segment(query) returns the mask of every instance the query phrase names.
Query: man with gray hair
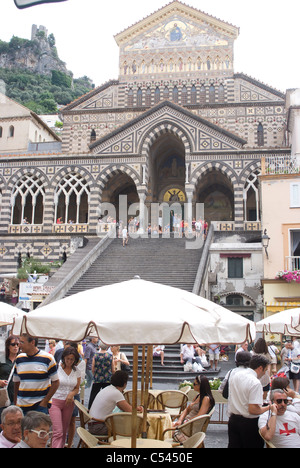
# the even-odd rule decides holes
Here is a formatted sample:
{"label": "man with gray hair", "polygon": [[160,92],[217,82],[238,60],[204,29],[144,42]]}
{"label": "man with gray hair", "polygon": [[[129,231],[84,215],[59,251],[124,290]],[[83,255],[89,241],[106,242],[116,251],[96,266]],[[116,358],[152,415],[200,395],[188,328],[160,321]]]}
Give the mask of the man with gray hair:
{"label": "man with gray hair", "polygon": [[23,418],[23,413],[21,408],[12,405],[4,409],[1,415],[1,425],[2,431],[0,434],[0,448],[12,448],[22,440],[22,434],[21,425]]}
{"label": "man with gray hair", "polygon": [[270,410],[260,416],[258,425],[262,436],[265,440],[273,443],[276,448],[300,448],[300,416],[293,412],[287,411],[288,399],[286,392],[281,389],[276,389],[271,391],[270,396],[271,403]]}

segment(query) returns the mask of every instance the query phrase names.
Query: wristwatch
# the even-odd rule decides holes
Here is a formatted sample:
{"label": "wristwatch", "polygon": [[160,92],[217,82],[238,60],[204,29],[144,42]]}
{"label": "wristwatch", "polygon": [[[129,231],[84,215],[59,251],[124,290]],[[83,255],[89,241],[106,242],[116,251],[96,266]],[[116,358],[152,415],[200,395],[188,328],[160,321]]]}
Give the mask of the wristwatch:
{"label": "wristwatch", "polygon": [[277,414],[273,412],[272,411],[271,416],[277,416]]}

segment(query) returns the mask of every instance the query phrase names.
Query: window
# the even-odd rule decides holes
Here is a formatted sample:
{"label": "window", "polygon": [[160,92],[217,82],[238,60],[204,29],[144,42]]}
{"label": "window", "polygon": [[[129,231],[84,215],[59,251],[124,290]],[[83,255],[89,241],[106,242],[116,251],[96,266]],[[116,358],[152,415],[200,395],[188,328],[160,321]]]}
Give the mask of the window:
{"label": "window", "polygon": [[259,123],[257,130],[257,134],[258,146],[264,146],[264,129],[262,123]]}
{"label": "window", "polygon": [[72,222],[78,224],[83,224],[88,223],[88,217],[90,198],[90,189],[86,180],[79,174],[71,173],[66,176],[58,185],[55,194],[55,219],[61,218],[62,223],[68,223]]}
{"label": "window", "polygon": [[11,201],[12,207],[12,216],[11,220],[12,224],[43,224],[43,217],[45,194],[45,188],[43,182],[37,177],[31,174],[28,174],[18,181],[13,189]]}
{"label": "window", "polygon": [[231,306],[243,306],[243,297],[239,295],[232,294],[226,297],[226,305]]}
{"label": "window", "polygon": [[220,103],[224,103],[225,99],[225,90],[223,85],[221,83],[218,89],[218,102]]}
{"label": "window", "polygon": [[139,88],[137,92],[137,106],[140,107],[142,106],[142,100],[143,94],[141,88]]}
{"label": "window", "polygon": [[92,142],[96,141],[96,133],[94,129],[92,129],[90,137],[90,141]]}
{"label": "window", "polygon": [[209,103],[215,103],[215,89],[214,85],[211,85],[209,89]]}
{"label": "window", "polygon": [[14,127],[12,124],[9,128],[9,137],[12,137],[10,138],[14,137]]}
{"label": "window", "polygon": [[183,86],[181,96],[181,101],[182,105],[186,105],[187,103],[187,90],[186,86]]}
{"label": "window", "polygon": [[2,138],[3,133],[3,129],[0,125],[0,138]]}
{"label": "window", "polygon": [[165,100],[169,100],[169,89],[166,85],[163,92],[163,99]]}
{"label": "window", "polygon": [[155,104],[158,104],[160,101],[160,91],[159,87],[156,87],[155,92],[155,99],[154,97],[155,101]]}
{"label": "window", "polygon": [[174,86],[173,90],[172,97],[174,103],[178,103],[178,90],[177,86]]}
{"label": "window", "polygon": [[243,278],[243,258],[228,258],[228,278]]}
{"label": "window", "polygon": [[290,207],[293,208],[300,208],[300,183],[291,183],[290,188]]}
{"label": "window", "polygon": [[129,89],[128,94],[128,99],[127,103],[128,107],[132,107],[133,105],[133,90],[131,89]]}
{"label": "window", "polygon": [[195,85],[193,85],[191,89],[191,104],[196,104],[197,100],[197,91]]}
{"label": "window", "polygon": [[200,104],[202,105],[206,104],[206,89],[204,85],[202,85],[200,89]]}
{"label": "window", "polygon": [[151,90],[149,86],[146,91],[146,107],[150,107],[151,105]]}

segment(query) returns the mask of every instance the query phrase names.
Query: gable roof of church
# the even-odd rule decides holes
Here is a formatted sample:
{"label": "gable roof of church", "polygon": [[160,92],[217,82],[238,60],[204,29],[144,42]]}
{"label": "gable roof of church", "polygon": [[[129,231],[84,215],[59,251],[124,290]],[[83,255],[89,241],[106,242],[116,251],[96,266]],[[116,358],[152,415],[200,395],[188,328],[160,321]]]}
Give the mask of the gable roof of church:
{"label": "gable roof of church", "polygon": [[181,13],[185,15],[191,16],[191,15],[200,20],[205,21],[214,26],[223,30],[235,38],[237,38],[239,34],[239,28],[233,25],[208,14],[177,0],[174,0],[131,26],[114,36],[115,39],[118,45],[126,38],[126,40],[137,32],[141,33],[149,27],[149,23],[150,17],[152,23],[156,20],[158,23],[167,13],[171,12]]}
{"label": "gable roof of church", "polygon": [[103,143],[113,137],[134,125],[144,119],[150,116],[158,110],[164,107],[168,107],[175,110],[180,112],[188,118],[192,118],[202,124],[218,132],[231,139],[236,141],[240,145],[244,145],[248,142],[235,134],[226,130],[221,127],[210,122],[196,115],[184,108],[169,101],[164,101],[153,107],[149,110],[143,113],[134,119],[108,134],[89,145],[89,148],[92,149]]}

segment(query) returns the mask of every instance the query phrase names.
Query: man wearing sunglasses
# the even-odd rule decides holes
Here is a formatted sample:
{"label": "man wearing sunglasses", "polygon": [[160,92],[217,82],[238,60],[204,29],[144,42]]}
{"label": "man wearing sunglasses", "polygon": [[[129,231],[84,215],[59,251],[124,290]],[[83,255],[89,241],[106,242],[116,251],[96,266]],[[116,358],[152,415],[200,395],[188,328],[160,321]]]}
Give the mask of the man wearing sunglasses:
{"label": "man wearing sunglasses", "polygon": [[289,402],[286,392],[280,389],[276,389],[271,392],[270,397],[271,403],[270,410],[259,417],[259,428],[264,439],[273,443],[276,448],[300,448],[300,416],[293,412],[286,410]]}

